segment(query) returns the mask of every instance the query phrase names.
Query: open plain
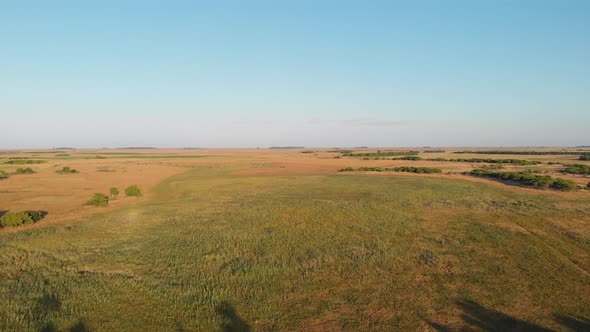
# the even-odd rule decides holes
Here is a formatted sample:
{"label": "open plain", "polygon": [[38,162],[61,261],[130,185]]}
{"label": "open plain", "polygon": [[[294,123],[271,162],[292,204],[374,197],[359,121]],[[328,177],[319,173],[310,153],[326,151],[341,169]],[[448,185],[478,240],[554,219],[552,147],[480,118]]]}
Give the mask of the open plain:
{"label": "open plain", "polygon": [[[114,330],[367,330],[589,330],[590,326],[590,206],[589,175],[563,173],[567,165],[590,165],[590,161],[578,160],[584,149],[502,149],[516,154],[486,154],[500,149],[248,149],[1,151],[0,169],[11,175],[0,181],[0,211],[39,210],[47,214],[35,224],[0,228],[0,330],[53,331]],[[573,181],[577,188],[568,191],[534,187],[466,174],[475,169],[536,174]],[[108,194],[111,186],[122,192],[105,207],[84,205],[94,193]],[[434,173],[387,171],[399,167],[431,168],[440,170]],[[144,193],[139,197],[127,197],[122,189],[135,183]],[[474,158],[525,160],[530,164],[482,162]],[[31,167],[33,174],[14,174],[19,167]],[[58,174],[63,167],[75,169],[78,173]],[[564,154],[520,154],[528,151]]]}

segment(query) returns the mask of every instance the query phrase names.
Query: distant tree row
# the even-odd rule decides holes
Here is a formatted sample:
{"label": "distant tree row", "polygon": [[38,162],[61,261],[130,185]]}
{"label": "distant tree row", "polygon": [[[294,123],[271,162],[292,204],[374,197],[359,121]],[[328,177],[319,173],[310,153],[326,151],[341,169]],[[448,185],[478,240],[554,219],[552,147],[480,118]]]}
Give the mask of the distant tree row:
{"label": "distant tree row", "polygon": [[565,191],[570,191],[575,190],[577,186],[575,182],[573,181],[560,178],[553,178],[547,175],[538,175],[527,172],[499,172],[482,169],[476,169],[469,172],[465,172],[464,174],[475,176],[492,178],[504,181],[516,182],[523,185],[539,188],[550,188]]}
{"label": "distant tree row", "polygon": [[516,159],[501,159],[479,158],[460,158],[454,159],[436,158],[426,160],[433,161],[443,161],[458,162],[481,163],[505,164],[522,165],[537,165],[543,163],[539,161],[535,161]]}
{"label": "distant tree row", "polygon": [[395,156],[418,155],[419,151],[383,151],[379,150],[376,152],[364,152],[360,153],[350,152],[342,152],[343,156],[350,157],[380,157]]}
{"label": "distant tree row", "polygon": [[46,160],[42,160],[24,159],[16,159],[14,160],[9,160],[5,162],[5,164],[16,165],[35,164],[39,164],[48,162]]}
{"label": "distant tree row", "polygon": [[395,160],[408,160],[417,161],[422,159],[421,157],[417,156],[406,156],[399,158],[395,158]]}
{"label": "distant tree row", "polygon": [[583,152],[563,151],[506,151],[502,150],[492,151],[487,151],[483,150],[473,151],[468,150],[466,151],[457,151],[452,153],[459,154],[496,154],[519,155],[579,155]]}
{"label": "distant tree row", "polygon": [[442,170],[438,168],[420,167],[404,166],[402,167],[389,168],[377,167],[362,167],[355,169],[351,167],[347,167],[339,170],[339,172],[365,171],[386,172],[401,172],[424,173],[442,173]]}
{"label": "distant tree row", "polygon": [[590,175],[590,166],[579,164],[574,164],[572,165],[568,165],[563,171],[564,173],[575,174],[581,174]]}

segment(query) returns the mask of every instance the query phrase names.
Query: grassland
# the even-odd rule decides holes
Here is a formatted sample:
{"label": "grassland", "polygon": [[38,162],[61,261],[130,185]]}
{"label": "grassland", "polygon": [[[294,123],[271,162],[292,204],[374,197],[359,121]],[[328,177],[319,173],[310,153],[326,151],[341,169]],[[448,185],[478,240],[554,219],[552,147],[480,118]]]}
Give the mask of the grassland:
{"label": "grassland", "polygon": [[[586,189],[569,193],[511,187],[493,181],[453,174],[470,168],[464,163],[416,161],[416,166],[441,167],[450,175],[337,173],[341,167],[392,167],[409,161],[366,161],[358,159],[334,159],[335,153],[302,154],[296,151],[203,151],[209,158],[147,159],[145,165],[132,160],[73,160],[70,164],[82,172],[64,177],[73,183],[83,180],[87,188],[79,193],[93,192],[97,187],[136,182],[135,172],[164,176],[144,186],[147,194],[108,208],[83,207],[84,211],[94,211],[14,230],[0,230],[0,330],[164,330],[389,330],[530,329],[579,330],[590,328],[590,194]],[[65,178],[53,172],[60,162],[55,160],[39,166],[38,173],[2,180],[0,211],[24,204],[15,188],[31,184],[26,177],[47,183],[50,178]],[[96,172],[96,167],[111,167],[115,172]],[[99,182],[91,182],[93,176],[101,177]],[[544,164],[544,169],[560,171]]]}

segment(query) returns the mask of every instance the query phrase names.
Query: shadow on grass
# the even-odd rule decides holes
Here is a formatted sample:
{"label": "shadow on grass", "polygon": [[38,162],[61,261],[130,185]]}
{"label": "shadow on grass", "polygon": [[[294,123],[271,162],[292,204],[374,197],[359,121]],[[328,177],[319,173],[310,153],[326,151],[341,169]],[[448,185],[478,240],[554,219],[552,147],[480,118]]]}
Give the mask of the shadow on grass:
{"label": "shadow on grass", "polygon": [[[76,323],[66,330],[62,330],[62,331],[73,332],[90,332],[90,330],[87,326],[86,323],[82,320],[81,320]],[[49,322],[44,325],[37,331],[42,332],[56,332],[60,331],[57,327],[53,322]]]}
{"label": "shadow on grass", "polygon": [[0,210],[0,217],[1,217],[9,211],[6,210]]}
{"label": "shadow on grass", "polygon": [[554,316],[555,320],[560,324],[565,326],[574,331],[590,331],[590,319],[579,316],[567,315],[558,314]]}
{"label": "shadow on grass", "polygon": [[220,326],[220,330],[224,332],[239,331],[249,332],[251,329],[250,325],[240,318],[231,304],[227,302],[223,302],[216,307],[217,314],[221,316],[222,322]]}
{"label": "shadow on grass", "polygon": [[[463,312],[461,317],[465,323],[465,325],[486,331],[518,331],[522,332],[529,331],[553,331],[553,330],[509,316],[496,310],[488,309],[473,301],[467,300],[461,300],[457,302],[457,304]],[[465,327],[459,329],[455,326],[447,326],[430,321],[426,322],[433,328],[438,331],[450,331],[465,330]]]}

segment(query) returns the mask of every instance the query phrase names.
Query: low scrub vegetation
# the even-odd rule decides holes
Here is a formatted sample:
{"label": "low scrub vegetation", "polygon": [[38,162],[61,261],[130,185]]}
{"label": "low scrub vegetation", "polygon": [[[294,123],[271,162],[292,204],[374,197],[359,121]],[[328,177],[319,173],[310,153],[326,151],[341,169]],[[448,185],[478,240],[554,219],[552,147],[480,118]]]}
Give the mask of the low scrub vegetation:
{"label": "low scrub vegetation", "polygon": [[576,183],[570,180],[558,178],[553,178],[547,175],[538,175],[528,172],[498,172],[482,169],[478,169],[463,173],[474,176],[493,178],[503,181],[520,183],[518,184],[539,188],[550,188],[565,191],[571,191],[576,189]]}
{"label": "low scrub vegetation", "polygon": [[44,217],[45,213],[41,211],[27,210],[26,211],[12,212],[6,212],[0,219],[0,227],[13,227],[22,225],[27,224],[32,224],[37,222]]}
{"label": "low scrub vegetation", "polygon": [[516,159],[501,159],[479,158],[459,158],[453,159],[437,158],[427,160],[431,161],[443,161],[458,162],[481,163],[505,164],[522,165],[520,166],[529,165],[536,165],[543,163],[539,161],[535,161]]}
{"label": "low scrub vegetation", "polygon": [[563,171],[564,173],[575,174],[581,174],[590,175],[590,166],[586,165],[578,164],[574,164],[572,165],[568,165]]}
{"label": "low scrub vegetation", "polygon": [[46,162],[46,160],[42,160],[24,159],[13,159],[15,160],[10,160],[5,162],[5,164],[16,165],[37,164],[47,163]]}
{"label": "low scrub vegetation", "polygon": [[137,197],[142,195],[140,188],[136,185],[131,185],[125,189],[125,194],[128,196]]}
{"label": "low scrub vegetation", "polygon": [[79,171],[66,166],[61,169],[56,171],[56,173],[61,174],[70,174],[79,173]]}
{"label": "low scrub vegetation", "polygon": [[579,158],[579,160],[585,161],[589,161],[590,159],[590,153],[582,153]]}
{"label": "low scrub vegetation", "polygon": [[0,170],[0,180],[5,179],[6,179],[10,176],[9,175],[6,171],[2,170]]}
{"label": "low scrub vegetation", "polygon": [[444,153],[447,151],[443,150],[426,150],[421,152],[425,153]]}
{"label": "low scrub vegetation", "polygon": [[339,172],[364,171],[384,172],[401,172],[422,173],[426,174],[431,173],[442,173],[442,170],[438,168],[422,167],[403,166],[403,167],[388,168],[378,167],[362,167],[355,169],[351,167],[347,167],[339,170]]}
{"label": "low scrub vegetation", "polygon": [[108,205],[109,199],[105,194],[99,193],[94,193],[91,199],[84,204],[86,205],[90,205],[94,206],[103,207]]}
{"label": "low scrub vegetation", "polygon": [[35,173],[32,168],[28,167],[26,168],[17,168],[15,172],[14,173],[15,175],[24,174],[31,174]]}

